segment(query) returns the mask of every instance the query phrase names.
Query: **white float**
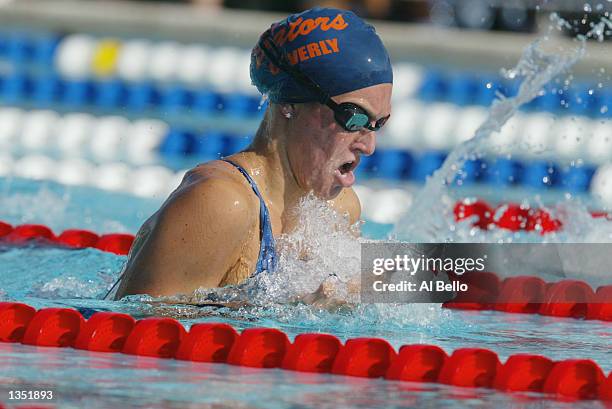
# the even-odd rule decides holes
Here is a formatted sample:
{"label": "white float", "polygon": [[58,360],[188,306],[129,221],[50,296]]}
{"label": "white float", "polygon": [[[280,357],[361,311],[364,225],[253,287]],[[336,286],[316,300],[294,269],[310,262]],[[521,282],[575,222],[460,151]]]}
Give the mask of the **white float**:
{"label": "white float", "polygon": [[91,36],[83,34],[75,34],[68,36],[62,40],[57,49],[55,55],[55,65],[58,72],[63,76],[74,80],[85,79],[91,76],[93,58],[98,44],[98,40]]}
{"label": "white float", "polygon": [[48,110],[38,110],[27,113],[24,119],[22,132],[21,133],[21,142],[24,147],[28,149],[37,150],[45,148],[48,144],[55,131],[56,125],[59,119],[59,116],[56,112]]}
{"label": "white float", "polygon": [[189,45],[182,48],[178,57],[176,75],[179,80],[194,87],[205,85],[208,78],[210,55],[210,50],[207,46],[201,45]]}
{"label": "white float", "polygon": [[127,81],[136,82],[145,80],[147,76],[149,63],[150,62],[151,46],[150,42],[143,40],[131,40],[123,43],[119,53],[116,71],[119,77]]}
{"label": "white float", "polygon": [[155,81],[168,82],[175,80],[177,75],[177,69],[182,50],[182,45],[176,42],[165,41],[154,45],[151,50],[150,59],[148,66],[148,76]]}
{"label": "white float", "polygon": [[121,144],[127,136],[127,132],[130,126],[130,122],[126,118],[119,116],[107,116],[99,118],[93,126],[91,138],[89,142],[89,149],[93,155],[101,159],[111,159],[116,157],[119,153]]}

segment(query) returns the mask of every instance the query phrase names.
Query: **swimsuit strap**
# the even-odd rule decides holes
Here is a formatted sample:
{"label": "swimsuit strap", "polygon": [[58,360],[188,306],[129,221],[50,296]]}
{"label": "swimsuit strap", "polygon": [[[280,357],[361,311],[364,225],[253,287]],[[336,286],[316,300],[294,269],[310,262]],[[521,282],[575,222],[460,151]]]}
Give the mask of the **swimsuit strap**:
{"label": "swimsuit strap", "polygon": [[260,250],[255,272],[253,273],[253,277],[263,271],[274,271],[276,268],[277,259],[276,254],[275,241],[273,236],[270,218],[268,209],[262,196],[258,189],[256,184],[246,170],[239,165],[227,159],[220,159],[232,165],[241,172],[250,184],[252,189],[260,201]]}

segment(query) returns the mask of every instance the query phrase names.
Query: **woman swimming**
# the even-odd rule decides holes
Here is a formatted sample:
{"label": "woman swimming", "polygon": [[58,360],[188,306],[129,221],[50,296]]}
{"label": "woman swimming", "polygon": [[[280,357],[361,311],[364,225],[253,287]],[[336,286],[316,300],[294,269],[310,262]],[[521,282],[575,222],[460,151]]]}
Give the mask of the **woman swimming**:
{"label": "woman swimming", "polygon": [[360,219],[360,202],[351,187],[355,181],[354,171],[363,155],[371,155],[375,150],[376,132],[389,118],[391,109],[392,71],[389,56],[374,28],[349,11],[326,8],[316,8],[289,17],[265,31],[251,53],[251,80],[270,102],[252,144],[245,150],[225,158],[202,164],[189,171],[178,188],[174,191],[157,212],[146,221],[139,231],[129,256],[115,298],[133,294],[160,296],[191,293],[199,287],[211,288],[240,283],[254,275],[274,270],[277,260],[274,237],[291,231],[296,222],[291,210],[310,192],[329,203],[339,213],[347,215],[351,225]]}

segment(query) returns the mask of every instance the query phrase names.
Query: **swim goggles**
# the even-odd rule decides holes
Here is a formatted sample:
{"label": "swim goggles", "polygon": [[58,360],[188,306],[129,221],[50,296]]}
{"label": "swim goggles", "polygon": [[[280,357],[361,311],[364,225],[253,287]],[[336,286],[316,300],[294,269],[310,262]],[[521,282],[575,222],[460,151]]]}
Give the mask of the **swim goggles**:
{"label": "swim goggles", "polygon": [[268,31],[262,35],[258,43],[259,47],[270,61],[280,69],[288,74],[295,80],[299,82],[318,96],[318,102],[330,108],[334,113],[334,117],[337,123],[349,132],[356,132],[366,129],[372,131],[377,131],[386,123],[390,116],[388,115],[375,121],[373,125],[366,110],[356,104],[348,102],[344,102],[339,104],[332,100],[330,95],[323,90],[319,85],[296,67],[290,64],[289,60],[285,52],[276,45],[272,37],[272,33]]}

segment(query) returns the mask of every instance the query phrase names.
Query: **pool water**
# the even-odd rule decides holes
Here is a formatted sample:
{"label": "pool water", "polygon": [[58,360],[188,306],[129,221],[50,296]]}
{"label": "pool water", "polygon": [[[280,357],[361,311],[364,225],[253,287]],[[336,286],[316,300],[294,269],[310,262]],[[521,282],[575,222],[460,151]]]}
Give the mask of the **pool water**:
{"label": "pool water", "polygon": [[[239,329],[262,326],[280,328],[292,338],[299,333],[310,332],[332,333],[342,339],[368,336],[386,338],[397,350],[402,344],[425,343],[437,345],[449,352],[461,347],[482,347],[496,351],[502,360],[518,352],[544,355],[553,359],[588,358],[595,360],[607,374],[612,368],[612,326],[606,322],[499,313],[491,311],[475,312],[442,309],[439,304],[365,304],[335,312],[301,304],[268,303],[234,310],[175,305],[163,307],[135,298],[107,302],[101,298],[117,278],[125,258],[93,249],[73,250],[32,245],[25,247],[4,246],[0,248],[0,299],[24,302],[35,307],[75,307],[86,315],[102,310],[125,312],[137,317],[170,316],[179,319],[187,328],[195,322],[226,322]],[[6,397],[9,390],[24,387],[54,390],[58,399],[52,403],[58,407],[132,407],[169,408],[202,407],[271,407],[286,408],[309,407],[492,407],[604,407],[600,402],[570,403],[503,394],[490,390],[464,389],[432,384],[414,384],[326,375],[303,374],[273,369],[261,370],[218,364],[197,363],[63,349],[0,344],[0,396]],[[140,199],[87,188],[69,188],[48,182],[1,179],[0,219],[14,224],[30,222],[45,223],[57,231],[69,228],[87,228],[102,233],[117,231],[135,232],[142,221],[159,206],[161,199]],[[363,230],[368,238],[383,239],[390,230],[389,226],[366,223]]]}

